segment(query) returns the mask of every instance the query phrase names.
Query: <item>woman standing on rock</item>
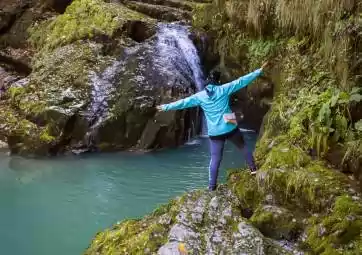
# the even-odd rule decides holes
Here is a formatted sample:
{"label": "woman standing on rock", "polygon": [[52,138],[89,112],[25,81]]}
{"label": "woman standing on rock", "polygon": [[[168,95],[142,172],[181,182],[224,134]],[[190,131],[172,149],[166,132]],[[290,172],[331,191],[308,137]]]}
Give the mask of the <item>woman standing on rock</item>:
{"label": "woman standing on rock", "polygon": [[262,74],[263,69],[268,65],[264,63],[261,68],[254,71],[231,82],[221,85],[216,85],[220,77],[218,73],[215,72],[210,75],[210,81],[203,91],[201,91],[193,95],[169,104],[164,104],[156,107],[160,111],[178,110],[193,107],[200,106],[203,110],[205,114],[208,130],[208,134],[210,142],[210,148],[211,158],[209,168],[209,190],[215,190],[217,185],[218,172],[222,158],[225,141],[228,139],[239,149],[244,151],[245,157],[251,173],[256,173],[256,168],[252,152],[245,146],[242,134],[237,125],[236,118],[229,105],[229,100],[231,95],[249,84]]}

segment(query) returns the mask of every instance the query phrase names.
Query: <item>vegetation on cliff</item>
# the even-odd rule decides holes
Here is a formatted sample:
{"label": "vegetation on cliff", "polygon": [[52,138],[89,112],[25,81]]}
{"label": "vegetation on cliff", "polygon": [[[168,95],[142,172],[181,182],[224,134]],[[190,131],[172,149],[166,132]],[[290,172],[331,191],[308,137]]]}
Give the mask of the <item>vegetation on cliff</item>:
{"label": "vegetation on cliff", "polygon": [[[216,1],[195,11],[194,20],[196,26],[213,34],[215,42],[214,49],[221,57],[221,65],[226,65],[223,61],[230,60],[240,64],[247,64],[247,69],[255,68],[255,64],[266,58],[272,62],[273,68],[268,74],[275,84],[275,95],[269,113],[266,115],[256,150],[257,159],[260,169],[257,179],[257,190],[247,183],[255,183],[253,179],[245,180],[244,174],[239,174],[239,180],[233,183],[233,189],[242,201],[256,210],[251,220],[258,227],[267,231],[274,228],[273,218],[278,214],[263,210],[263,194],[273,194],[273,203],[292,211],[297,224],[299,217],[308,219],[306,225],[292,224],[288,221],[285,228],[282,220],[276,223],[278,227],[283,229],[304,228],[305,239],[299,238],[303,248],[314,254],[342,254],[344,249],[349,255],[361,253],[360,222],[362,216],[360,198],[350,186],[348,178],[339,171],[353,174],[355,180],[362,180],[362,134],[361,129],[362,117],[360,109],[362,105],[361,70],[361,33],[362,29],[361,6],[357,1],[309,1],[305,2],[280,0],[264,1],[232,1]],[[306,214],[300,216],[296,208]],[[318,220],[311,215],[319,214]],[[348,211],[341,208],[352,208]]]}
{"label": "vegetation on cliff", "polygon": [[[355,1],[329,1],[309,2],[274,0],[276,1],[260,1],[250,3],[246,1],[216,1],[212,4],[200,6],[194,13],[194,22],[197,27],[206,30],[215,37],[214,51],[221,56],[221,66],[226,64],[222,61],[226,59],[236,62],[250,70],[263,60],[270,59],[274,68],[267,74],[276,85],[274,98],[270,112],[265,118],[263,130],[257,151],[260,165],[275,151],[274,147],[286,143],[314,157],[326,160],[339,153],[339,162],[333,161],[336,167],[354,173],[358,180],[361,169],[361,110],[362,99],[360,83],[361,63],[361,5]],[[324,18],[328,14],[328,19]]]}

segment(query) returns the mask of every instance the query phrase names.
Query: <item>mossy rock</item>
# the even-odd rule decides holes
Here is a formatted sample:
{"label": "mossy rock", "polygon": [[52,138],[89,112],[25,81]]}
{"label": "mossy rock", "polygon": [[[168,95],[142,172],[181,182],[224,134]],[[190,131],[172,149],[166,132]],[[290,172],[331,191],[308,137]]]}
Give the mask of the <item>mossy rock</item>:
{"label": "mossy rock", "polygon": [[264,163],[260,169],[288,169],[296,168],[297,169],[306,166],[310,162],[310,158],[304,151],[297,147],[291,146],[285,143],[274,147],[271,150],[267,155]]}
{"label": "mossy rock", "polygon": [[51,134],[48,126],[38,126],[31,122],[25,119],[12,109],[5,106],[1,106],[0,116],[0,120],[3,124],[0,129],[0,137],[6,138],[11,153],[23,155],[43,155],[47,154],[50,147],[54,145],[56,138]]}
{"label": "mossy rock", "polygon": [[[97,234],[94,241],[85,254],[153,254],[162,244],[166,242],[167,234],[169,227],[167,220],[163,225],[156,220],[150,219],[145,220],[127,220],[118,225],[116,225],[111,229],[101,233]],[[166,219],[169,216],[165,215]]]}
{"label": "mossy rock", "polygon": [[259,172],[258,177],[263,189],[272,191],[276,195],[277,199],[285,204],[289,203],[292,207],[296,206],[302,209],[310,212],[323,210],[323,208],[330,206],[336,196],[340,195],[348,191],[350,187],[349,180],[344,174],[340,173],[333,169],[328,169],[321,163],[316,163],[314,162],[302,168],[296,169],[295,170],[289,169],[284,170],[278,169],[273,169],[263,170]]}
{"label": "mossy rock", "polygon": [[280,239],[295,240],[302,228],[302,223],[300,219],[294,216],[292,212],[284,208],[272,205],[260,205],[250,219],[251,223],[261,231],[265,235],[274,239]]}
{"label": "mossy rock", "polygon": [[39,94],[44,97],[54,97],[50,99],[55,102],[63,100],[61,94],[67,89],[71,88],[76,98],[83,98],[87,99],[90,91],[90,80],[89,75],[90,71],[98,71],[111,62],[112,58],[103,56],[102,53],[103,45],[102,44],[81,42],[60,47],[46,54],[40,55],[37,56],[34,61],[34,70],[30,76],[31,82],[39,90]]}
{"label": "mossy rock", "polygon": [[321,254],[325,255],[330,254],[361,254],[362,241],[361,237],[362,225],[362,205],[360,197],[352,197],[344,194],[343,196],[337,197],[330,213],[329,213],[323,217],[312,217],[309,219],[310,225],[306,232],[306,239],[304,244],[315,254]]}
{"label": "mossy rock", "polygon": [[30,32],[31,33],[30,42],[37,48],[45,50],[53,49],[62,45],[68,44],[81,39],[91,39],[97,36],[102,35],[113,37],[122,32],[122,28],[129,20],[154,22],[151,18],[127,8],[121,4],[111,3],[107,3],[101,0],[74,0],[67,8],[64,14],[58,16],[53,20],[48,20],[33,27]]}
{"label": "mossy rock", "polygon": [[230,171],[228,178],[228,184],[231,189],[234,193],[239,199],[242,207],[245,209],[255,210],[257,208],[264,198],[264,194],[262,190],[260,190],[257,181],[255,177],[251,176],[247,170],[242,171]]}
{"label": "mossy rock", "polygon": [[[98,70],[111,60],[100,56],[101,45],[97,44],[88,44],[73,44],[58,48],[47,55],[44,55],[35,60],[34,70],[29,77],[29,83],[24,87],[11,87],[7,92],[6,97],[10,107],[3,112],[4,116],[16,116],[16,121],[8,118],[9,124],[18,122],[21,123],[27,123],[33,128],[26,130],[27,125],[23,125],[25,130],[16,135],[8,133],[9,139],[10,147],[14,147],[13,152],[32,153],[34,148],[41,147],[36,154],[47,154],[49,148],[58,142],[70,117],[76,113],[82,110],[91,99],[89,73],[92,70]],[[12,133],[18,133],[22,129],[17,123]],[[49,145],[44,147],[45,144]]]}
{"label": "mossy rock", "polygon": [[140,220],[128,220],[116,225],[111,229],[97,235],[85,254],[165,254],[179,254],[183,252],[190,254],[220,253],[233,254],[240,252],[247,254],[290,254],[269,239],[264,237],[260,232],[242,218],[238,206],[238,200],[225,186],[220,186],[216,192],[210,192],[202,190],[193,191],[157,209],[150,215]]}

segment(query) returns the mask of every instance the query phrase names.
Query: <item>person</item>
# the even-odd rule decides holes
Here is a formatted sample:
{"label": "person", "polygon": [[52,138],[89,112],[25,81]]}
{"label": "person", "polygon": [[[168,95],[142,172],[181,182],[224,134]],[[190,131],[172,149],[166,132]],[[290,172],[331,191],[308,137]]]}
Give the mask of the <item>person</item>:
{"label": "person", "polygon": [[[201,91],[186,98],[168,104],[164,104],[156,106],[158,111],[163,111],[178,110],[187,108],[200,106],[204,112],[207,124],[211,158],[209,166],[209,190],[215,190],[217,186],[218,173],[223,154],[224,146],[226,140],[231,141],[236,147],[244,152],[245,158],[252,175],[257,171],[252,152],[244,144],[243,136],[237,124],[236,118],[229,105],[229,100],[231,95],[241,89],[247,86],[263,73],[263,71],[268,64],[268,61],[262,65],[262,67],[248,74],[228,83],[221,85],[216,84],[216,82],[211,82]],[[215,72],[211,74],[213,80],[219,79],[218,75]]]}

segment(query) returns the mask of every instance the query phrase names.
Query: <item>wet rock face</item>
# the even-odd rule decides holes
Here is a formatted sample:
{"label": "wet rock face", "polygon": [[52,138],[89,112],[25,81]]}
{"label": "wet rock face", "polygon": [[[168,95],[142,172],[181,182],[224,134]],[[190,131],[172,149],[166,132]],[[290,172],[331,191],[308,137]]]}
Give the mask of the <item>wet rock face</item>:
{"label": "wet rock face", "polygon": [[59,13],[64,13],[64,10],[65,12],[67,6],[70,5],[73,0],[43,0],[46,7],[50,8],[54,10]]}
{"label": "wet rock face", "polygon": [[23,11],[29,1],[21,0],[14,1],[10,0],[2,0],[0,4],[0,34],[6,32],[7,29],[9,29],[16,19]]}
{"label": "wet rock face", "polygon": [[0,67],[0,97],[10,86],[13,83],[17,80],[19,79],[19,78],[8,72],[4,69],[5,68]]}
{"label": "wet rock face", "polygon": [[189,19],[193,4],[171,1],[126,1],[75,0],[1,1],[0,22],[0,31],[4,33],[0,41],[0,61],[5,63],[0,71],[1,107],[0,120],[6,124],[0,128],[0,136],[6,138],[12,152],[24,155],[33,154],[49,154],[54,155],[71,150],[76,153],[96,150],[107,151],[129,149],[137,149],[146,150],[179,145],[198,130],[198,112],[194,110],[162,113],[157,113],[155,109],[156,104],[167,103],[188,96],[200,89],[202,77],[200,63],[191,59],[198,58],[198,53],[191,40],[191,35],[183,25],[171,25],[173,29],[156,27],[157,21],[142,13],[146,13],[163,21]]}
{"label": "wet rock face", "polygon": [[[171,25],[167,31],[161,31],[163,25],[157,29],[157,34],[143,43],[135,46],[126,47],[121,55],[102,71],[90,75],[89,85],[91,92],[90,101],[86,110],[80,113],[84,118],[82,125],[83,133],[84,140],[73,139],[71,146],[86,149],[93,146],[101,150],[127,149],[131,147],[144,150],[178,145],[186,140],[189,132],[196,132],[197,124],[197,114],[196,110],[178,112],[156,113],[155,106],[162,103],[170,102],[189,95],[196,91],[196,80],[201,78],[194,78],[196,70],[191,69],[190,58],[198,55],[189,56],[184,50],[191,46],[196,51],[190,40],[189,45],[183,45],[172,33],[176,32],[185,33],[185,28],[177,25]],[[171,33],[169,37],[162,33]],[[79,124],[74,128],[79,130]],[[179,37],[186,36],[179,33]]]}

